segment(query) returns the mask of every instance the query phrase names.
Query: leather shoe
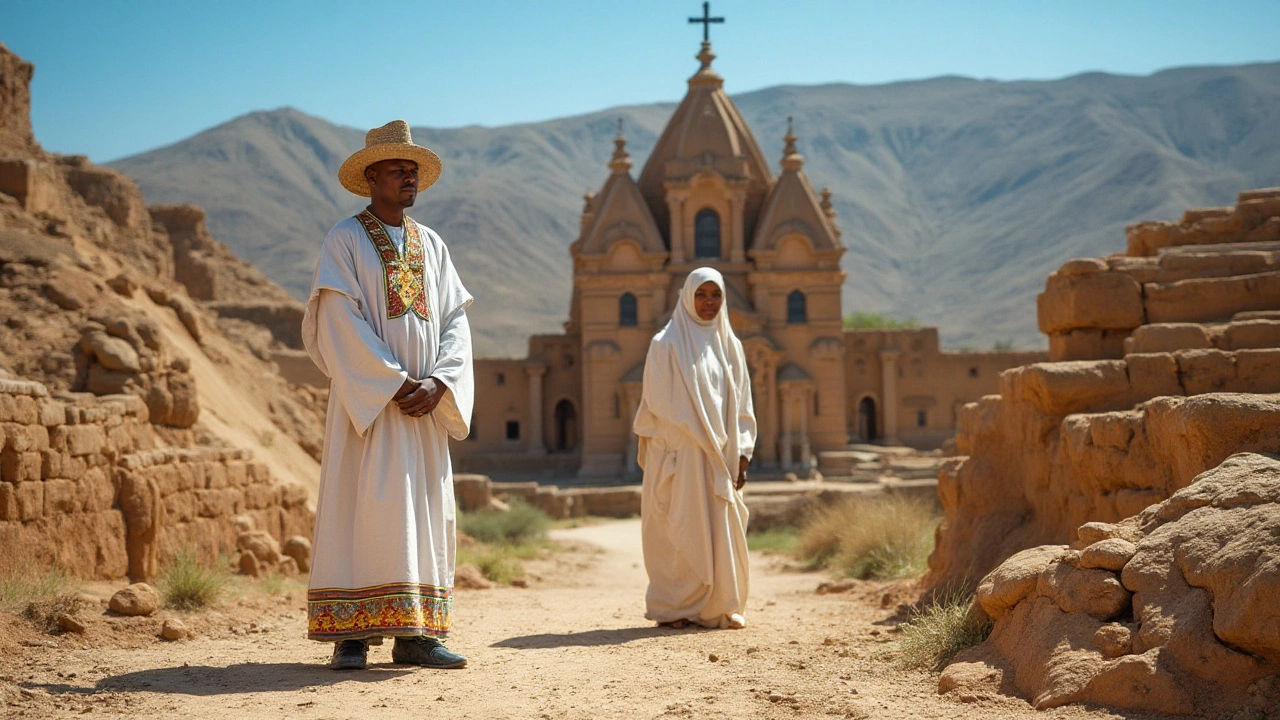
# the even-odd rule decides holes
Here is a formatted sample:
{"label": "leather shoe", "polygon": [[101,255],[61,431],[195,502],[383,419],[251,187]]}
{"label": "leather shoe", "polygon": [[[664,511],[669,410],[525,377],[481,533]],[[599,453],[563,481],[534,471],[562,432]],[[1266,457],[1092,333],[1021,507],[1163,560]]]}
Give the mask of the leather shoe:
{"label": "leather shoe", "polygon": [[452,669],[465,667],[467,663],[466,658],[449,650],[435,638],[422,636],[414,637],[396,637],[392,651],[392,661],[399,664],[409,664],[438,669]]}
{"label": "leather shoe", "polygon": [[344,640],[335,644],[335,648],[330,663],[330,668],[336,670],[352,670],[365,669],[367,664],[368,642],[363,640]]}

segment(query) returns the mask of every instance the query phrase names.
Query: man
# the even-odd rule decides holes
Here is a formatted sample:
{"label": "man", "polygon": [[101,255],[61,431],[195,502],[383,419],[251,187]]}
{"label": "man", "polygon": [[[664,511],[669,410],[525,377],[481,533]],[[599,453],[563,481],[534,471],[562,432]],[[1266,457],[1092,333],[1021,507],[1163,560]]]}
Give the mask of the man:
{"label": "man", "polygon": [[467,436],[473,401],[472,349],[465,309],[473,300],[460,281],[440,236],[403,213],[440,176],[441,164],[437,154],[413,143],[406,122],[395,121],[367,133],[365,148],[348,157],[338,172],[343,187],[371,201],[364,211],[337,224],[325,237],[303,323],[304,342],[312,359],[331,380],[308,598],[308,634],[311,639],[336,642],[330,667],[340,670],[365,668],[369,643],[394,636],[393,662],[437,668],[460,668],[467,660],[440,644],[450,628],[455,560],[455,510],[448,440]]}

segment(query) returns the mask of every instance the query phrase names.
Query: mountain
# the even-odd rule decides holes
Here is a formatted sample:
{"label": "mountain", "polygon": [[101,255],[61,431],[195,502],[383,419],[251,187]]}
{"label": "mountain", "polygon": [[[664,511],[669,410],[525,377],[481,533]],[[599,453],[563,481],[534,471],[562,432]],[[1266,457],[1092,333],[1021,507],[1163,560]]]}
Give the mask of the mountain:
{"label": "mountain", "polygon": [[[1178,69],[1138,77],[1091,73],[1053,81],[1004,82],[951,77],[878,85],[779,86],[733,97],[769,158],[780,159],[787,116],[793,116],[806,171],[816,187],[830,186],[846,246],[844,310],[885,313],[938,326],[947,345],[982,348],[1009,341],[1020,347],[1044,347],[1035,323],[1034,300],[1047,274],[1072,257],[1105,255],[1124,248],[1123,226],[1144,219],[1176,219],[1184,207],[1230,204],[1241,189],[1280,184],[1280,63]],[[555,331],[566,317],[572,272],[567,246],[576,238],[583,191],[599,189],[605,179],[618,117],[622,117],[636,175],[675,105],[655,104],[615,108],[587,115],[505,127],[413,128],[414,139],[441,154],[446,171],[411,214],[441,233],[476,300],[473,319],[479,353],[521,355],[528,334]],[[349,153],[363,145],[363,133],[288,109],[248,114],[176,144],[110,163],[135,178],[151,203],[195,202],[208,210],[212,233],[300,299],[306,295],[320,242],[329,226],[363,206],[336,183],[336,169]]]}

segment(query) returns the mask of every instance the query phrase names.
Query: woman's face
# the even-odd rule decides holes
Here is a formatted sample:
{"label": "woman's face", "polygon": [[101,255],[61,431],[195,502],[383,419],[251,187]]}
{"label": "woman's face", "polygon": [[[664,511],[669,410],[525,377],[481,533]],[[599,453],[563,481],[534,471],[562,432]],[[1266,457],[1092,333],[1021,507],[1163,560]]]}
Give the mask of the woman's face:
{"label": "woman's face", "polygon": [[700,285],[695,291],[694,300],[695,308],[700,319],[707,321],[714,319],[718,313],[723,303],[723,294],[716,282],[708,281]]}

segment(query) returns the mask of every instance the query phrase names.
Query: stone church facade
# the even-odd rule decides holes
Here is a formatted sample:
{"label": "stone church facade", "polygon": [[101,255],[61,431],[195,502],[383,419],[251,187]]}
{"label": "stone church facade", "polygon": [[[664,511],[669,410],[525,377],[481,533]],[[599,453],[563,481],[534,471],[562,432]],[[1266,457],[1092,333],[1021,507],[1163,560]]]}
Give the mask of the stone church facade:
{"label": "stone church facade", "polygon": [[452,445],[457,468],[477,472],[548,472],[605,478],[636,474],[636,439],[630,428],[640,396],[643,365],[650,339],[669,319],[685,277],[697,266],[714,266],[725,276],[731,324],[744,345],[751,375],[759,433],[754,462],[761,468],[802,471],[814,466],[821,452],[846,449],[850,442],[881,442],[934,448],[954,433],[957,406],[995,391],[998,371],[1044,358],[1044,353],[948,353],[939,349],[936,329],[844,330],[841,303],[843,245],[828,190],[817,193],[805,174],[793,131],[788,130],[776,176],[714,68],[710,44],[704,41],[687,91],[636,179],[620,132],[602,190],[586,196],[578,238],[571,246],[575,280],[564,334],[531,336],[526,359],[476,358],[476,406],[472,437]]}

